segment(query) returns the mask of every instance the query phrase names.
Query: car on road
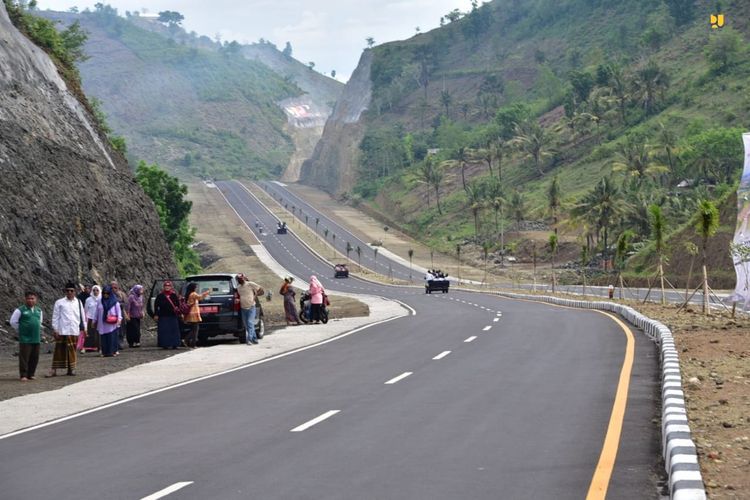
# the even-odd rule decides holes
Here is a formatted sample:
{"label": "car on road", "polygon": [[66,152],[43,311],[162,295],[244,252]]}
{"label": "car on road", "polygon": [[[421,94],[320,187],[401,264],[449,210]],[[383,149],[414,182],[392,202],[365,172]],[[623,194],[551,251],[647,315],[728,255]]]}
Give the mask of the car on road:
{"label": "car on road", "polygon": [[287,234],[288,230],[287,226],[285,222],[278,222],[277,225],[277,234]]}
{"label": "car on road", "polygon": [[[209,338],[231,335],[238,338],[240,343],[246,343],[246,334],[240,312],[240,302],[237,290],[237,274],[223,273],[194,275],[183,278],[157,280],[153,283],[147,304],[147,312],[152,318],[154,314],[154,306],[155,298],[161,290],[165,281],[172,281],[175,289],[180,297],[184,296],[188,283],[193,282],[197,283],[197,293],[208,291],[208,296],[199,303],[202,320],[199,331],[198,343],[205,344]],[[262,306],[258,297],[256,297],[256,313],[255,327],[257,339],[263,338],[265,331],[264,316]],[[190,327],[180,321],[181,333],[186,334]]]}
{"label": "car on road", "polygon": [[334,267],[334,277],[337,278],[348,278],[349,276],[349,271],[346,264],[336,264]]}

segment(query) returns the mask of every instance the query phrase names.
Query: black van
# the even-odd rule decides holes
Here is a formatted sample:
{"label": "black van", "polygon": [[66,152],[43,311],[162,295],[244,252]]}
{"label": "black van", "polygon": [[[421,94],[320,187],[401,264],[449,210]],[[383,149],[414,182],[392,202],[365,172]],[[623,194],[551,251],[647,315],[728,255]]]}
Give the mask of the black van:
{"label": "black van", "polygon": [[[157,280],[153,283],[147,305],[147,312],[152,318],[154,314],[154,306],[155,298],[162,289],[164,281],[172,281],[175,291],[182,297],[188,284],[193,281],[198,285],[196,290],[199,294],[208,291],[209,295],[199,303],[202,320],[199,331],[199,343],[205,343],[208,338],[226,335],[232,335],[238,338],[240,343],[246,343],[246,334],[240,313],[240,302],[237,290],[237,274],[218,273],[216,274],[195,275],[182,278]],[[255,327],[257,339],[263,338],[265,331],[264,319],[262,306],[258,297],[256,297],[256,314]],[[181,329],[184,337],[190,327],[181,323]]]}

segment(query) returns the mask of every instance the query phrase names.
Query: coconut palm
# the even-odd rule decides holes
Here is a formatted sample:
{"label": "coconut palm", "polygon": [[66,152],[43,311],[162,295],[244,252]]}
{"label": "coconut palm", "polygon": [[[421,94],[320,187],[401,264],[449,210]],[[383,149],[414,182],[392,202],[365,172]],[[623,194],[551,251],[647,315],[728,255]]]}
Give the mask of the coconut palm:
{"label": "coconut palm", "polygon": [[665,127],[663,123],[659,121],[659,128],[657,136],[659,144],[664,150],[667,156],[667,159],[670,172],[674,172],[674,161],[673,156],[677,147],[678,139],[676,134],[672,129]]}
{"label": "coconut palm", "polygon": [[442,162],[441,166],[445,168],[451,168],[455,166],[459,166],[461,171],[461,176],[463,189],[466,190],[467,186],[465,175],[465,169],[468,163],[472,158],[471,151],[466,147],[462,146],[453,151],[451,159]]}
{"label": "coconut palm", "polygon": [[558,235],[558,215],[561,205],[561,192],[558,177],[554,176],[547,190],[548,209],[553,219],[554,234]]}
{"label": "coconut palm", "polygon": [[603,177],[592,190],[583,197],[573,209],[571,213],[576,218],[588,221],[597,228],[597,234],[603,234],[603,243],[602,256],[605,262],[605,269],[607,264],[609,251],[608,244],[609,230],[619,218],[623,210],[622,194],[609,177]]}
{"label": "coconut palm", "polygon": [[649,149],[647,145],[640,136],[632,134],[627,136],[626,140],[619,146],[612,164],[612,170],[618,172],[623,172],[627,178],[631,178],[636,187],[640,187],[645,177],[654,177],[668,172],[668,168],[655,162],[651,156]]}
{"label": "coconut palm", "polygon": [[649,207],[651,231],[651,235],[658,258],[658,273],[660,281],[661,291],[661,304],[664,305],[666,304],[664,281],[664,273],[663,268],[665,244],[665,226],[666,222],[661,209],[659,205],[654,204]]}
{"label": "coconut palm", "polygon": [[358,260],[358,266],[361,273],[362,268],[361,263],[361,256],[362,250],[360,246],[358,245],[355,250],[356,254],[357,252]]}
{"label": "coconut palm", "polygon": [[542,160],[547,157],[551,156],[553,152],[551,146],[554,141],[554,137],[551,132],[547,131],[536,122],[526,122],[521,124],[516,125],[516,135],[511,142],[527,157],[532,159],[535,167],[541,176],[544,174]]}
{"label": "coconut palm", "polygon": [[699,203],[698,212],[698,219],[696,225],[696,231],[702,239],[702,262],[703,284],[703,314],[708,315],[708,295],[709,291],[707,269],[707,247],[709,238],[715,234],[719,225],[719,212],[715,204],[708,200],[703,200]]}
{"label": "coconut palm", "polygon": [[513,194],[510,199],[509,206],[512,216],[516,223],[516,230],[520,232],[521,224],[525,218],[526,212],[525,199],[521,193],[517,189]]}
{"label": "coconut palm", "polygon": [[468,184],[466,192],[467,201],[470,209],[471,209],[474,220],[475,232],[475,240],[478,241],[479,235],[479,222],[478,218],[480,210],[484,207],[484,193],[481,184],[475,181]]}
{"label": "coconut palm", "polygon": [[648,115],[653,114],[658,108],[659,101],[664,99],[664,94],[670,83],[668,75],[661,69],[655,61],[649,60],[647,64],[642,67],[635,72],[632,83],[634,95],[638,100]]}
{"label": "coconut palm", "polygon": [[435,165],[432,169],[431,174],[429,180],[430,185],[434,190],[436,199],[436,203],[438,210],[439,214],[442,215],[442,211],[440,203],[440,186],[445,176],[445,172],[442,165]]}
{"label": "coconut palm", "polygon": [[557,252],[558,246],[558,239],[557,235],[553,233],[549,237],[548,243],[550,251],[551,259],[552,286],[552,292],[555,292],[556,281],[555,270],[555,257]]}

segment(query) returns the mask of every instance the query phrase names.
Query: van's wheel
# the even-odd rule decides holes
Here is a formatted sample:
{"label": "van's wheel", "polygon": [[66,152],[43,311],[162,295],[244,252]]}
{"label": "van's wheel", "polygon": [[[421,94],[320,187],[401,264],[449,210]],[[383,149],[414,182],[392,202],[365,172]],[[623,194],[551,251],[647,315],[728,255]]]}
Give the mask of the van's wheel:
{"label": "van's wheel", "polygon": [[321,311],[321,321],[323,324],[327,324],[329,318],[328,317],[328,311],[324,309],[322,310]]}
{"label": "van's wheel", "polygon": [[259,321],[258,325],[256,328],[256,335],[257,339],[261,339],[264,337],[265,331],[265,327],[264,320],[261,318]]}

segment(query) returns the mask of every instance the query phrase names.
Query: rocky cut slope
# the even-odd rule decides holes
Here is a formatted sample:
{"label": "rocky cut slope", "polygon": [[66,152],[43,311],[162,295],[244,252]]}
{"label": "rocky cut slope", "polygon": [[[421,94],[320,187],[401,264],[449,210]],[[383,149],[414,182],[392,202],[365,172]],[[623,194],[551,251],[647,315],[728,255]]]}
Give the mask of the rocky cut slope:
{"label": "rocky cut slope", "polygon": [[76,98],[59,74],[52,60],[12,25],[4,4],[0,1],[0,317],[5,320],[22,300],[24,289],[37,290],[41,295],[41,303],[48,314],[67,280],[86,282],[117,279],[124,283],[150,283],[153,278],[174,275],[176,269],[160,227],[155,207],[136,182],[124,159],[111,148],[88,111]]}

